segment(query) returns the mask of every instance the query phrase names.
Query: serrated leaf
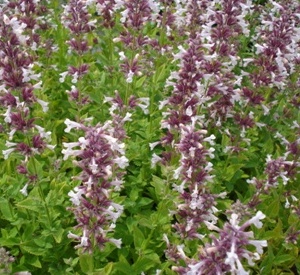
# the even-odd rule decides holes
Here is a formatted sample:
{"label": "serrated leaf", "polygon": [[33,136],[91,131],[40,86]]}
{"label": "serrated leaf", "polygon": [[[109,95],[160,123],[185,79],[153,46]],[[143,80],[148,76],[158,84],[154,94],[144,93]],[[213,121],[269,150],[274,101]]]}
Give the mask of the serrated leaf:
{"label": "serrated leaf", "polygon": [[41,211],[42,206],[40,200],[39,200],[36,198],[26,198],[26,199],[16,204],[17,207],[24,208],[32,211],[39,212]]}
{"label": "serrated leaf", "polygon": [[45,250],[45,249],[38,246],[34,244],[26,244],[28,245],[21,244],[20,247],[28,253],[33,255],[40,256],[44,255],[46,251]]}
{"label": "serrated leaf", "polygon": [[36,256],[29,256],[31,257],[26,257],[26,263],[27,263],[38,268],[42,268],[41,262],[40,262],[38,257]]}
{"label": "serrated leaf", "polygon": [[0,208],[4,218],[9,221],[15,220],[14,219],[14,215],[12,207],[10,203],[7,199],[3,198],[0,198]]}
{"label": "serrated leaf", "polygon": [[52,233],[53,236],[56,242],[59,243],[61,242],[64,232],[64,229],[60,228],[58,229],[53,232]]}
{"label": "serrated leaf", "polygon": [[20,244],[20,239],[15,237],[11,238],[1,238],[0,241],[1,246],[9,246],[7,247],[18,245]]}

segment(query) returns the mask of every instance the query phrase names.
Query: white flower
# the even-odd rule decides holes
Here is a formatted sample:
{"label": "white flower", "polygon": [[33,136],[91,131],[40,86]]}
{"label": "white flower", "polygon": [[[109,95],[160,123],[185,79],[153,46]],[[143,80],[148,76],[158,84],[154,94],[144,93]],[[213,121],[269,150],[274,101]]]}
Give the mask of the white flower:
{"label": "white flower", "polygon": [[145,98],[140,98],[138,99],[142,102],[138,104],[137,105],[143,110],[144,114],[148,114],[149,113],[148,108],[148,107],[150,103],[150,99],[147,97],[143,97]]}
{"label": "white flower", "polygon": [[210,145],[214,146],[213,145],[215,144],[214,141],[216,138],[213,134],[211,136],[204,138],[204,141],[206,141],[210,143]]}
{"label": "white flower", "polygon": [[63,122],[67,125],[67,127],[64,131],[68,133],[69,133],[71,129],[76,128],[81,128],[81,124],[70,120],[71,119],[67,119]]}
{"label": "white flower", "polygon": [[193,107],[189,106],[188,107],[186,110],[186,115],[190,117],[191,115],[192,117],[193,112],[192,108]]}
{"label": "white flower", "polygon": [[176,179],[178,179],[181,172],[183,168],[182,166],[179,166],[174,172],[173,178]]}
{"label": "white flower", "polygon": [[116,191],[120,191],[121,189],[121,187],[124,182],[124,181],[121,180],[117,178],[115,179],[111,182],[111,185],[115,186],[114,190]]}
{"label": "white flower", "polygon": [[18,143],[8,141],[7,140],[5,144],[6,146],[6,147],[10,148],[16,146],[17,144]]}
{"label": "white flower", "polygon": [[43,110],[43,112],[47,112],[49,108],[48,105],[49,103],[39,99],[37,99],[37,101],[41,106]]}
{"label": "white flower", "polygon": [[128,74],[127,75],[126,82],[128,83],[132,83],[133,79],[134,73],[130,70]]}
{"label": "white flower", "polygon": [[161,161],[161,158],[157,155],[155,153],[152,155],[151,164],[151,168],[154,168],[157,162]]}
{"label": "white flower", "polygon": [[119,52],[119,53],[120,58],[118,58],[122,61],[126,59],[126,57],[123,51],[121,52]]}
{"label": "white flower", "polygon": [[184,246],[185,245],[177,245],[178,254],[182,257],[180,258],[186,259],[187,257],[184,252],[183,250]]}
{"label": "white flower", "polygon": [[97,163],[96,163],[94,158],[92,158],[92,161],[89,165],[90,168],[92,172],[92,174],[96,174],[98,171],[98,167]]}
{"label": "white flower", "polygon": [[204,262],[200,262],[195,264],[190,264],[188,267],[191,269],[185,274],[190,275],[198,275],[202,273],[199,273],[200,268],[204,265]]}
{"label": "white flower", "polygon": [[83,137],[80,137],[78,140],[80,144],[81,149],[85,149],[88,145],[89,143],[90,142]]}
{"label": "white flower", "polygon": [[3,155],[5,160],[8,159],[9,155],[16,149],[14,148],[9,148],[11,149],[3,150],[2,151]]}
{"label": "white flower", "polygon": [[166,105],[170,102],[169,101],[168,99],[164,100],[163,100],[159,102],[159,110],[160,110]]}
{"label": "white flower", "polygon": [[60,74],[61,77],[59,78],[59,82],[63,83],[65,81],[65,77],[68,75],[68,71],[61,73]]}
{"label": "white flower", "polygon": [[128,16],[129,10],[127,9],[121,12],[121,14],[122,16],[120,20],[121,23],[125,23],[126,20]]}
{"label": "white flower", "polygon": [[35,84],[33,86],[34,89],[40,89],[42,84],[42,81],[40,81]]}
{"label": "white flower", "polygon": [[243,267],[238,256],[235,251],[235,246],[236,245],[232,244],[230,252],[227,252],[227,257],[225,260],[225,264],[229,264],[231,266],[231,270],[232,274],[244,275],[248,275],[249,273],[250,272],[246,272]]}
{"label": "white flower", "polygon": [[105,211],[111,218],[113,222],[117,222],[115,221],[120,217],[123,212],[124,207],[121,205],[115,203],[111,203],[111,204]]}
{"label": "white flower", "polygon": [[298,201],[298,199],[293,195],[291,195],[292,200],[294,201]]}
{"label": "white flower", "polygon": [[110,238],[109,241],[115,245],[116,245],[117,248],[121,248],[122,241],[123,240],[119,239]]}
{"label": "white flower", "polygon": [[80,246],[88,246],[88,237],[86,235],[86,230],[84,230],[83,235],[81,238],[81,242]]}
{"label": "white flower", "polygon": [[263,224],[262,223],[260,220],[265,218],[266,216],[260,211],[258,211],[255,216],[248,221],[250,224],[254,224],[257,228],[261,228]]}
{"label": "white flower", "polygon": [[166,234],[164,232],[163,237],[163,239],[166,243],[168,247],[170,244],[169,240]]}
{"label": "white flower", "polygon": [[117,151],[121,154],[124,154],[125,153],[124,148],[125,148],[125,144],[123,143],[119,144],[118,141],[118,139],[113,137],[109,135],[103,135],[104,138],[110,143],[111,149],[111,150],[116,151]]}
{"label": "white flower", "polygon": [[128,112],[127,112],[125,116],[122,120],[122,122],[131,121],[133,120],[131,118],[132,114]]}
{"label": "white flower", "polygon": [[104,97],[103,103],[105,103],[113,101],[113,97],[109,97],[105,96]]}
{"label": "white flower", "polygon": [[74,84],[76,84],[78,81],[78,72],[75,72],[72,77],[71,83],[72,82]]}
{"label": "white flower", "polygon": [[230,224],[234,226],[234,227],[238,229],[240,228],[238,224],[239,220],[239,216],[237,214],[233,213],[231,216],[230,220]]}
{"label": "white flower", "polygon": [[80,204],[80,200],[82,196],[83,193],[84,195],[84,191],[80,189],[80,191],[78,187],[75,187],[73,192],[73,190],[71,190],[68,194],[68,196],[71,197],[70,199],[74,205],[79,206]]}
{"label": "white flower", "polygon": [[204,220],[205,225],[206,225],[209,230],[213,230],[218,232],[221,230],[219,228],[212,223]]}
{"label": "white flower", "polygon": [[114,159],[114,163],[115,163],[122,169],[126,168],[129,164],[129,160],[124,156],[120,157],[118,157]]}
{"label": "white flower", "polygon": [[80,237],[78,235],[74,234],[73,233],[69,231],[67,236],[68,238],[79,239]]}
{"label": "white flower", "polygon": [[26,185],[19,191],[25,196],[29,195],[28,194],[27,190],[28,186],[28,183],[24,184]]}
{"label": "white flower", "polygon": [[[75,141],[74,143],[63,143],[63,147],[64,146],[68,148],[62,150],[62,154],[64,154],[64,158],[62,159],[66,160],[70,157],[68,156],[77,156],[83,151],[79,150],[73,150],[72,148],[72,144],[75,144]],[[77,145],[73,145],[75,146]]]}
{"label": "white flower", "polygon": [[150,150],[152,151],[159,143],[160,145],[160,141],[152,143],[149,143]]}
{"label": "white flower", "polygon": [[10,116],[11,112],[11,106],[8,106],[7,111],[2,115],[5,117],[4,120],[6,123],[11,123],[11,118]]}
{"label": "white flower", "polygon": [[51,133],[50,131],[46,132],[45,133],[45,129],[43,127],[36,125],[35,126],[35,127],[38,131],[41,137],[46,139],[47,140],[51,140]]}
{"label": "white flower", "polygon": [[263,248],[261,247],[267,247],[267,241],[265,240],[249,240],[249,244],[250,244],[256,247],[256,251],[260,254],[263,254]]}
{"label": "white flower", "polygon": [[95,19],[90,21],[86,24],[92,27],[95,27],[95,25],[97,22],[97,20]]}

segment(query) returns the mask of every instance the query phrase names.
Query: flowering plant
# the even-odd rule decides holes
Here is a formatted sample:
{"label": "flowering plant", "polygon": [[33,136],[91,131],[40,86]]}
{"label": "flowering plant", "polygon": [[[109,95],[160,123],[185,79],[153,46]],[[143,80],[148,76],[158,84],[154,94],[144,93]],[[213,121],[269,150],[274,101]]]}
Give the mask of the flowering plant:
{"label": "flowering plant", "polygon": [[266,1],[228,0],[202,1],[124,0],[4,0],[0,5],[0,146],[2,151],[0,189],[0,273],[11,274],[234,274],[296,274],[300,272],[299,252],[300,218],[299,190],[300,144],[300,3],[295,0]]}

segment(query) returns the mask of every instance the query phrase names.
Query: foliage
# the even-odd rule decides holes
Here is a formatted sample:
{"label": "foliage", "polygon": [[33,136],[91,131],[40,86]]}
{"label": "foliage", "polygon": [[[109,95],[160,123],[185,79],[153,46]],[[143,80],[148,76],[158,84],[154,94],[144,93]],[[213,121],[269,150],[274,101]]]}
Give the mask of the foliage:
{"label": "foliage", "polygon": [[300,150],[300,77],[300,6],[298,1],[248,1],[244,0],[216,1],[117,1],[111,0],[29,1],[5,1],[0,6],[0,147],[2,151],[0,189],[0,273],[8,274],[79,274],[249,274],[296,274],[300,272],[299,250],[300,216],[299,162]]}

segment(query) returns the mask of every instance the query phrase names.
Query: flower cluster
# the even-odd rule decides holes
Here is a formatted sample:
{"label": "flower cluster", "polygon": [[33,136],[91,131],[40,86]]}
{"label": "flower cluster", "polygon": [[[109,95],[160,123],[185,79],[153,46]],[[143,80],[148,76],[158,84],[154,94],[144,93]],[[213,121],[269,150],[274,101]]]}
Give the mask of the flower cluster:
{"label": "flower cluster", "polygon": [[260,15],[260,21],[264,23],[258,26],[256,30],[256,35],[253,40],[257,56],[253,61],[257,68],[257,69],[250,74],[250,77],[256,87],[265,86],[276,87],[280,90],[284,89],[290,81],[289,75],[292,75],[295,71],[295,67],[299,65],[300,59],[299,45],[300,34],[299,25],[300,21],[297,15],[300,4],[295,1],[283,1],[279,4],[274,1],[270,1],[270,6],[269,10],[264,10]]}
{"label": "flower cluster", "polygon": [[9,255],[9,252],[6,251],[5,248],[1,247],[0,250],[0,271],[2,274],[6,274],[10,273],[10,269],[9,267],[11,263],[15,261],[15,259],[14,257]]}
{"label": "flower cluster", "polygon": [[24,31],[14,29],[14,31],[21,43],[25,45],[33,51],[36,51],[42,43],[40,33],[38,32],[44,31],[49,28],[49,16],[51,16],[51,13],[44,4],[39,1],[29,0],[20,0],[16,1],[8,1],[4,6],[3,10],[6,15],[13,20],[13,24],[17,27],[19,25]]}
{"label": "flower cluster", "polygon": [[[177,247],[177,258],[182,259],[187,265],[187,267],[172,267],[178,274],[197,275],[207,274],[210,275],[218,274],[219,275],[227,273],[243,275],[250,274],[244,268],[242,263],[245,259],[251,267],[254,265],[254,261],[259,259],[261,254],[263,253],[263,247],[267,247],[267,241],[263,240],[255,240],[253,232],[247,230],[250,225],[254,225],[258,228],[262,228],[262,224],[260,220],[265,218],[265,216],[262,212],[258,211],[256,215],[239,226],[241,217],[236,214],[231,214],[230,222],[225,223],[222,229],[219,228],[209,222],[205,222],[209,230],[214,230],[218,232],[218,237],[214,235],[210,236],[212,240],[212,244],[206,244],[198,256],[198,260],[194,259],[189,259],[185,254],[183,248],[185,247]],[[255,246],[255,252],[248,249],[248,246]]]}
{"label": "flower cluster", "polygon": [[85,106],[88,102],[88,97],[82,95],[82,91],[74,86],[80,80],[89,72],[89,65],[83,62],[83,58],[84,54],[90,50],[89,40],[87,35],[92,32],[96,25],[97,21],[96,19],[91,20],[91,15],[88,10],[90,3],[78,0],[73,0],[64,6],[64,11],[61,17],[61,20],[66,29],[68,29],[70,33],[70,40],[66,41],[69,46],[68,53],[78,55],[81,61],[78,66],[69,66],[67,71],[60,73],[60,77],[59,81],[63,83],[67,76],[71,76],[72,80],[71,81],[73,85],[71,91],[67,91],[69,98],[71,102],[75,102],[75,106]]}
{"label": "flower cluster", "polygon": [[[278,187],[281,182],[285,186],[291,180],[296,178],[299,173],[298,171],[300,166],[299,158],[300,154],[299,146],[300,142],[299,135],[296,134],[296,139],[291,142],[281,135],[277,132],[276,137],[280,139],[282,144],[285,148],[286,152],[283,156],[273,159],[271,155],[267,155],[265,164],[264,175],[259,179],[255,177],[246,181],[255,187],[256,192],[249,204],[250,207],[256,206],[257,204],[261,202],[259,199],[260,194],[269,193],[270,189]],[[290,204],[286,196],[286,208],[289,208]]]}
{"label": "flower cluster", "polygon": [[22,12],[15,8],[16,14],[12,14],[10,4],[0,12],[0,104],[3,109],[4,122],[1,126],[1,131],[8,133],[8,139],[6,142],[7,149],[2,151],[5,159],[13,152],[17,152],[24,157],[17,170],[20,173],[25,175],[29,180],[21,191],[26,196],[28,183],[36,180],[36,174],[27,170],[29,158],[36,154],[40,154],[47,148],[52,149],[55,147],[50,144],[52,134],[36,123],[34,108],[38,103],[42,108],[43,112],[48,112],[48,103],[37,97],[38,91],[41,87],[40,74],[35,72],[37,66],[34,56],[30,54],[29,46],[33,45],[30,41],[30,36],[26,34],[31,30],[32,34],[37,27],[36,23],[31,25],[25,19],[27,9],[35,9],[30,1],[22,4]]}
{"label": "flower cluster", "polygon": [[118,121],[119,116],[115,116],[113,121],[107,121],[104,125],[86,126],[82,123],[73,122],[68,119],[64,123],[68,126],[64,131],[69,132],[74,128],[84,132],[84,136],[78,138],[78,142],[63,143],[64,148],[62,151],[65,161],[70,157],[76,158],[72,162],[83,171],[72,180],[80,180],[80,185],[76,187],[69,194],[74,207],[69,208],[74,212],[78,224],[75,228],[80,228],[82,232],[82,237],[69,232],[69,237],[77,240],[81,243],[75,247],[81,248],[85,251],[91,251],[97,246],[101,248],[107,242],[111,242],[120,247],[121,241],[109,237],[108,234],[114,229],[116,221],[123,212],[123,206],[112,201],[113,190],[119,191],[123,182],[122,177],[124,173],[122,170],[128,166],[128,160],[125,156],[124,145],[121,141],[124,137],[124,131],[119,131],[126,120]]}

